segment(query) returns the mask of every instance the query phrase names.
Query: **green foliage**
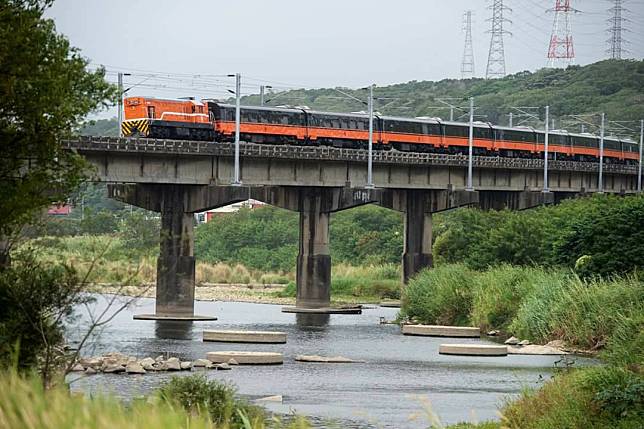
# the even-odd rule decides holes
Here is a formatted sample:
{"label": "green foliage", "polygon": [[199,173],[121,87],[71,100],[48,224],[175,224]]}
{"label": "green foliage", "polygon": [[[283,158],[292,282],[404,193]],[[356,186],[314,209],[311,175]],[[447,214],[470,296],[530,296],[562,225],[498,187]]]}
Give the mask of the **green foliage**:
{"label": "green foliage", "polygon": [[243,415],[249,421],[253,423],[252,428],[257,423],[261,424],[265,418],[263,410],[259,407],[250,405],[240,399],[236,398],[236,391],[234,387],[216,380],[207,380],[205,376],[194,375],[183,377],[174,377],[159,388],[158,394],[161,399],[169,404],[181,406],[188,414],[206,415],[217,425],[225,423],[231,428],[245,428]]}
{"label": "green foliage", "polygon": [[118,122],[117,118],[113,118],[107,119],[94,120],[83,123],[81,128],[78,133],[85,136],[94,136],[117,137],[119,136],[119,129]]}
{"label": "green foliage", "polygon": [[476,274],[462,264],[446,265],[422,271],[410,281],[408,285],[403,291],[401,313],[404,316],[417,319],[423,323],[445,325],[468,325],[472,304],[472,291],[476,278]]}
{"label": "green foliage", "polygon": [[137,210],[124,216],[117,227],[124,247],[131,256],[139,256],[158,254],[159,249],[160,225],[160,219],[157,215],[151,216],[144,211]]}
{"label": "green foliage", "polygon": [[[11,236],[39,210],[54,201],[65,201],[70,192],[83,180],[86,164],[81,157],[71,152],[62,150],[60,139],[70,135],[73,130],[88,113],[106,104],[115,97],[115,88],[104,80],[105,70],[87,71],[88,63],[64,36],[57,34],[52,20],[43,18],[43,14],[52,1],[22,0],[5,1],[0,10],[0,100],[0,170],[0,236]],[[25,168],[28,159],[30,168]]]}
{"label": "green foliage", "polygon": [[89,297],[82,294],[82,285],[74,269],[64,265],[44,264],[33,252],[25,251],[16,255],[11,266],[0,271],[0,367],[12,367],[14,358],[19,369],[39,369],[47,373],[51,370],[53,352],[63,344],[64,324],[72,319],[74,306],[90,301]]}
{"label": "green foliage", "polygon": [[253,210],[242,209],[235,213],[214,217],[211,221],[196,228],[195,235],[195,254],[199,260],[211,262],[241,263],[251,268],[269,271],[290,271],[294,266],[297,253],[298,231],[297,214],[268,206]]}
{"label": "green foliage", "polygon": [[[209,222],[197,227],[195,237],[195,253],[199,259],[210,262],[240,263],[252,269],[268,271],[290,271],[294,270],[298,247],[298,214],[267,206],[254,210],[242,209],[235,213],[215,217]],[[402,252],[402,222],[399,214],[376,206],[365,206],[332,214],[331,222],[331,253],[334,263],[345,262],[354,265],[364,264],[375,265],[386,263],[399,263]]]}
{"label": "green foliage", "polygon": [[584,281],[574,276],[563,276],[558,279],[554,278],[549,282],[543,283],[532,294],[526,295],[518,307],[516,318],[509,327],[510,331],[516,335],[538,342],[543,342],[555,339],[561,339],[576,347],[595,350],[604,348],[614,334],[622,325],[631,323],[630,319],[642,314],[644,310],[644,284],[636,276],[606,281],[593,280]]}
{"label": "green foliage", "polygon": [[582,276],[620,274],[644,267],[644,224],[640,221],[644,211],[644,196],[623,197],[602,195],[592,197],[565,201],[558,205],[520,212],[503,211],[457,210],[437,217],[436,238],[433,249],[437,264],[464,262],[471,268],[479,270],[505,263],[516,265],[561,265],[577,269]]}
{"label": "green foliage", "polygon": [[417,275],[403,291],[401,315],[415,318],[424,323],[479,326],[482,330],[497,329],[537,343],[543,343],[557,339],[563,340],[571,346],[589,350],[601,350],[608,361],[620,365],[640,365],[644,354],[644,284],[635,276],[605,280],[583,280],[571,273],[533,268],[502,266],[483,272],[471,271],[463,265],[442,265],[432,270],[426,270]]}
{"label": "green foliage", "polygon": [[343,211],[332,214],[330,227],[331,243],[331,253],[334,262],[343,262],[355,265],[374,265],[392,263],[400,263],[400,256],[403,250],[403,230],[402,217],[400,213],[373,205],[367,205]]}
{"label": "green foliage", "polygon": [[80,233],[83,234],[96,235],[113,233],[117,231],[118,227],[118,218],[111,212],[103,210],[96,212],[88,208],[84,212],[83,218],[80,222]]}
{"label": "green foliage", "polygon": [[578,264],[580,257],[587,257],[585,261],[578,266],[580,274],[586,275],[597,274],[601,275],[620,274],[631,271],[635,267],[640,268],[644,267],[644,196],[625,198],[609,197],[600,204],[588,207],[591,210],[584,210],[571,220],[564,233],[558,239],[554,248],[555,260],[570,267]]}
{"label": "green foliage", "polygon": [[506,404],[501,411],[502,415],[501,427],[511,429],[564,429],[591,428],[632,429],[641,428],[644,421],[644,388],[641,375],[616,367],[594,367],[563,373],[547,383],[538,391],[525,391],[518,400]]}
{"label": "green foliage", "polygon": [[[416,81],[375,88],[374,97],[387,100],[380,105],[376,104],[376,109],[386,115],[407,116],[430,116],[449,117],[449,108],[435,109],[439,103],[435,99],[448,97],[465,100],[472,96],[476,97],[477,111],[493,123],[506,124],[508,112],[512,111],[512,106],[550,106],[551,115],[558,121],[566,115],[605,112],[609,118],[619,118],[623,120],[638,120],[644,117],[644,107],[640,102],[644,88],[644,61],[630,60],[607,60],[584,66],[572,66],[565,69],[542,69],[535,72],[524,71],[499,79],[489,80],[477,78],[464,80],[446,79],[439,81]],[[358,102],[347,97],[339,97],[334,89],[299,89],[279,93],[268,97],[270,105],[287,104],[307,105],[316,110],[346,112],[360,110],[363,106]],[[364,90],[340,89],[344,92],[364,100],[367,96]],[[259,96],[253,95],[242,98],[244,104],[259,105]]]}

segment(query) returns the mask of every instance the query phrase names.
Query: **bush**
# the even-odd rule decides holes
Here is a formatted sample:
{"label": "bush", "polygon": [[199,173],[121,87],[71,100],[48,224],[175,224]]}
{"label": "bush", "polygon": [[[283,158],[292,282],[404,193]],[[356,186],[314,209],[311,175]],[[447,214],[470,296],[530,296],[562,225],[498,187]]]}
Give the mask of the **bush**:
{"label": "bush", "polygon": [[506,330],[516,315],[518,308],[518,304],[522,299],[531,294],[534,289],[550,281],[553,275],[549,275],[539,269],[515,267],[507,265],[502,265],[477,275],[476,285],[473,289],[473,293],[471,320],[472,324],[479,327],[484,331],[492,329]]}
{"label": "bush", "polygon": [[24,251],[14,256],[12,266],[0,269],[0,367],[11,367],[15,363],[19,369],[29,370],[36,369],[42,371],[44,380],[48,382],[55,365],[53,359],[57,357],[64,340],[63,336],[65,323],[72,320],[74,306],[91,301],[91,297],[82,294],[82,285],[74,269],[65,265],[47,264],[39,262],[37,257],[32,252]]}
{"label": "bush", "polygon": [[118,230],[124,247],[130,256],[140,256],[145,255],[158,254],[159,250],[160,234],[160,219],[157,215],[151,216],[143,211],[137,210],[123,216],[119,224]]}
{"label": "bush", "polygon": [[472,293],[476,280],[476,274],[462,264],[440,266],[433,269],[423,270],[409,282],[408,286],[403,290],[401,315],[417,319],[422,323],[446,325],[468,325],[472,306]]}
{"label": "bush", "polygon": [[246,416],[253,426],[262,425],[265,418],[263,410],[259,407],[250,405],[235,396],[236,392],[235,388],[230,385],[214,380],[208,380],[203,376],[187,376],[185,377],[174,377],[157,391],[159,396],[164,402],[180,406],[191,415],[208,415],[215,424],[227,424],[232,428],[240,428],[245,427],[241,414]]}
{"label": "bush", "polygon": [[511,429],[560,429],[593,428],[632,429],[641,428],[644,421],[644,387],[641,376],[621,368],[609,367],[596,367],[562,373],[547,383],[538,391],[525,391],[518,400],[506,404],[502,410],[502,426]]}

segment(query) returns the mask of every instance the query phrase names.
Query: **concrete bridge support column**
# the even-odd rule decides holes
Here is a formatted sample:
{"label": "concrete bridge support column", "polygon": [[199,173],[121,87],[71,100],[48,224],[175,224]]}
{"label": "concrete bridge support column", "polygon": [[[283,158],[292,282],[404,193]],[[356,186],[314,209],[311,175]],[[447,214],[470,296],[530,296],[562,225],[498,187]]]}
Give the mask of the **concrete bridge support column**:
{"label": "concrete bridge support column", "polygon": [[426,202],[425,204],[426,195],[408,195],[406,199],[406,210],[404,216],[404,248],[402,257],[403,279],[404,283],[407,283],[409,279],[424,268],[433,267],[432,244],[432,213],[425,211]]}
{"label": "concrete bridge support column", "polygon": [[319,308],[330,307],[331,259],[329,245],[329,224],[330,212],[321,212],[321,195],[314,195],[302,199],[299,214],[299,251],[297,259],[296,276],[297,289],[296,302],[296,307],[309,308]]}
{"label": "concrete bridge support column", "polygon": [[194,252],[194,214],[184,212],[184,194],[179,187],[169,187],[162,192],[160,205],[161,213],[160,254],[157,262],[156,315],[185,315],[194,316],[195,263]]}
{"label": "concrete bridge support column", "polygon": [[404,213],[404,248],[402,258],[402,279],[405,284],[418,272],[433,265],[432,246],[432,213],[475,204],[479,203],[479,196],[477,192],[451,189],[443,190],[401,189],[383,189],[377,196],[379,205]]}

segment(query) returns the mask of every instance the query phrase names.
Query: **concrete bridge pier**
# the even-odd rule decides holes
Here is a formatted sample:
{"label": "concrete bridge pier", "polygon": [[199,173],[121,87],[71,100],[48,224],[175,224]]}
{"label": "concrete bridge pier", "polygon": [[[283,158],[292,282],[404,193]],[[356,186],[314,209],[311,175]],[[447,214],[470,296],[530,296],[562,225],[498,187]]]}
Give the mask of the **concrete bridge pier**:
{"label": "concrete bridge pier", "polygon": [[404,248],[402,258],[402,274],[403,282],[407,283],[409,279],[424,268],[433,267],[432,242],[432,213],[425,210],[427,194],[421,194],[419,195],[408,195],[406,199],[406,209],[404,213]]}
{"label": "concrete bridge pier", "polygon": [[297,257],[296,274],[297,293],[296,298],[296,307],[307,308],[324,308],[330,306],[331,260],[329,245],[329,223],[330,213],[321,211],[321,196],[317,195],[310,198],[303,198],[302,203],[302,208],[299,212],[299,252]]}
{"label": "concrete bridge pier", "polygon": [[404,213],[404,248],[402,256],[402,279],[405,284],[417,273],[423,269],[433,265],[432,244],[432,213],[475,204],[479,202],[478,192],[452,189],[440,190],[405,189],[383,189],[378,196],[380,205]]}
{"label": "concrete bridge pier", "polygon": [[194,316],[195,272],[194,241],[194,213],[185,213],[183,206],[184,193],[177,187],[171,187],[161,193],[161,215],[160,252],[157,262],[156,305],[156,315]]}

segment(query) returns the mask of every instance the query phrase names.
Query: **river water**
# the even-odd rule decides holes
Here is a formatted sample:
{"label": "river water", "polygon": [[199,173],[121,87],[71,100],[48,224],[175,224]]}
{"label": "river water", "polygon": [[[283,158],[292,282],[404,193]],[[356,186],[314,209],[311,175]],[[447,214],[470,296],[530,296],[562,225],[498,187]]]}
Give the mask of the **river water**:
{"label": "river water", "polygon": [[[402,336],[398,325],[379,325],[379,317],[394,319],[398,309],[378,307],[364,310],[362,315],[299,315],[282,313],[277,305],[225,302],[196,302],[195,313],[218,316],[218,322],[165,322],[132,320],[135,313],[154,313],[154,299],[139,299],[118,315],[100,333],[84,351],[85,356],[114,351],[137,357],[154,357],[167,353],[185,360],[203,359],[208,351],[225,350],[276,351],[284,354],[284,366],[238,366],[229,371],[201,371],[209,378],[228,381],[236,385],[240,394],[251,399],[274,395],[283,395],[283,403],[267,406],[274,412],[285,413],[293,412],[314,417],[319,427],[384,428],[417,428],[429,426],[427,409],[437,414],[444,425],[464,421],[475,422],[498,418],[496,411],[505,398],[515,396],[525,387],[537,387],[552,374],[557,356],[463,357],[438,355],[439,343],[487,343],[486,339],[454,339]],[[73,383],[72,389],[93,393],[107,392],[126,399],[149,393],[171,376],[191,374],[189,373],[151,373],[139,376],[99,374],[82,378]],[[202,343],[203,329],[277,330],[287,332],[287,344],[267,345]],[[294,362],[296,354],[340,355],[367,362],[351,364],[317,364]],[[109,297],[98,296],[90,311],[95,314],[104,308]],[[576,358],[582,365],[588,361]]]}

